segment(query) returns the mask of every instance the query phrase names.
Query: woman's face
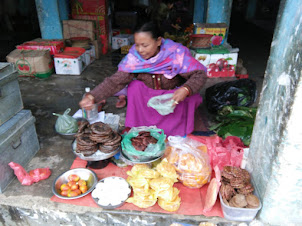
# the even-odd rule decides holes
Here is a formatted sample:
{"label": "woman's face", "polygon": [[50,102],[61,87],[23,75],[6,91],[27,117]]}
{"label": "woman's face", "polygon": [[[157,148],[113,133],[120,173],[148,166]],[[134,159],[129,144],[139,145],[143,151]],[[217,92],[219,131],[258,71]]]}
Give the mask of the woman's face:
{"label": "woman's face", "polygon": [[141,56],[142,58],[146,60],[149,59],[154,56],[159,52],[161,43],[161,37],[157,38],[158,39],[153,39],[151,33],[147,32],[139,32],[134,34],[135,46],[135,47],[137,51]]}

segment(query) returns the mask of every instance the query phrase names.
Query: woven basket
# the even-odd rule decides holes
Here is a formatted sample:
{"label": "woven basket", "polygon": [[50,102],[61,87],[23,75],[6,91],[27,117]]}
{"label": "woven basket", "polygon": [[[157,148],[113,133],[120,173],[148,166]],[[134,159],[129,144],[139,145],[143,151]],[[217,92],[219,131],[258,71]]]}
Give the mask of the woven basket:
{"label": "woven basket", "polygon": [[195,34],[190,36],[191,42],[191,47],[194,48],[210,48],[211,46],[211,39],[213,35],[207,34]]}

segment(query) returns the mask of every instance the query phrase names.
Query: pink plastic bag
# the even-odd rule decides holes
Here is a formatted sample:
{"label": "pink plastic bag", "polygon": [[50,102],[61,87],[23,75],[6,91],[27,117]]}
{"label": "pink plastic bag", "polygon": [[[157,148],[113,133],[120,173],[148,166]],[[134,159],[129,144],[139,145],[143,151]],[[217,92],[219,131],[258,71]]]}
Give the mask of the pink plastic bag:
{"label": "pink plastic bag", "polygon": [[31,185],[35,182],[46,179],[51,175],[51,170],[50,172],[49,168],[40,168],[33,170],[31,170],[28,174],[25,170],[20,164],[12,162],[11,161],[8,165],[13,169],[15,174],[17,177],[17,178],[22,185],[27,185],[27,186]]}
{"label": "pink plastic bag", "polygon": [[51,172],[49,168],[39,168],[29,171],[29,174],[33,180],[33,182],[37,182],[41,180],[47,179],[51,174]]}
{"label": "pink plastic bag", "polygon": [[240,138],[233,136],[229,136],[224,140],[220,137],[216,135],[208,137],[204,136],[200,136],[188,135],[190,138],[198,141],[206,145],[208,150],[208,153],[210,160],[212,168],[213,168],[217,165],[221,171],[222,170],[224,166],[228,165],[229,166],[235,166],[240,167],[243,156],[245,146],[244,145],[240,139]]}

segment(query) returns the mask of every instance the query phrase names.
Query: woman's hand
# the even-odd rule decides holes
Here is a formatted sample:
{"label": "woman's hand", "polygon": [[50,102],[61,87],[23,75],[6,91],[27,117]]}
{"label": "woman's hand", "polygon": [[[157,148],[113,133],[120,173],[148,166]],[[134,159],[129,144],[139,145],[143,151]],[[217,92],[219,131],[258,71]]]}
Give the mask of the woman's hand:
{"label": "woman's hand", "polygon": [[94,102],[95,104],[94,99],[94,97],[90,94],[86,94],[84,98],[79,102],[79,105],[82,109],[83,108],[87,110],[91,110],[93,107]]}
{"label": "woman's hand", "polygon": [[177,105],[178,104],[185,99],[188,95],[189,94],[186,88],[182,87],[178,89],[174,92],[172,99],[174,100],[174,102],[173,106]]}

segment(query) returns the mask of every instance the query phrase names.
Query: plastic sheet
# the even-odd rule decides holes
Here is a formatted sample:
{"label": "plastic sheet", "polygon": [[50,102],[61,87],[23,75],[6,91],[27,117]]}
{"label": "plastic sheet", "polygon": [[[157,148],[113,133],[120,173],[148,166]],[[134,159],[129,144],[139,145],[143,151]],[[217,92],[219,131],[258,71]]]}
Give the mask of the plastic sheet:
{"label": "plastic sheet", "polygon": [[10,162],[8,165],[12,168],[19,181],[22,185],[28,185],[26,186],[32,185],[32,184],[41,180],[47,179],[51,174],[51,170],[50,172],[49,168],[39,168],[29,171],[29,173],[27,173],[23,167],[19,164],[18,163]]}
{"label": "plastic sheet", "polygon": [[147,104],[148,107],[151,107],[156,110],[159,114],[163,115],[167,115],[174,112],[174,110],[176,106],[173,106],[174,102],[172,99],[173,95],[173,93],[168,93],[170,94],[166,94],[157,96],[150,98],[150,99]]}
{"label": "plastic sheet", "polygon": [[206,103],[207,108],[210,112],[215,113],[220,109],[225,106],[233,105],[234,106],[249,106],[255,102],[256,96],[256,84],[253,80],[247,79],[241,79],[236,81],[224,82],[218,83],[206,89],[205,95]]}
{"label": "plastic sheet", "polygon": [[212,168],[211,168],[205,145],[192,139],[175,136],[169,136],[168,141],[168,146],[165,153],[165,156],[170,164],[174,165],[176,172],[177,170],[178,178],[185,186],[192,188],[199,188],[206,184],[210,181]]}
{"label": "plastic sheet", "polygon": [[189,135],[189,137],[202,143],[206,145],[208,150],[208,154],[212,168],[216,166],[218,166],[220,170],[222,170],[224,166],[228,165],[231,166],[235,166],[240,167],[243,157],[244,149],[245,147],[240,138],[232,136],[227,137],[225,140],[218,136],[217,135],[209,137],[203,136],[199,136]]}
{"label": "plastic sheet", "polygon": [[[142,126],[144,127],[133,127],[126,135],[125,134],[121,143],[122,144],[123,154],[125,154],[130,160],[137,161],[148,161],[155,158],[160,156],[164,153],[165,149],[165,142],[166,136],[164,133],[164,131],[153,126],[152,127],[148,127]],[[139,151],[134,148],[131,141],[131,138],[137,137],[141,131],[146,131],[150,132],[150,135],[156,139],[157,139],[157,143],[155,144],[150,143],[144,151]]]}

